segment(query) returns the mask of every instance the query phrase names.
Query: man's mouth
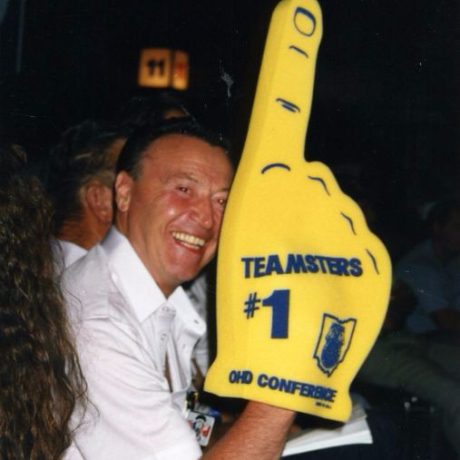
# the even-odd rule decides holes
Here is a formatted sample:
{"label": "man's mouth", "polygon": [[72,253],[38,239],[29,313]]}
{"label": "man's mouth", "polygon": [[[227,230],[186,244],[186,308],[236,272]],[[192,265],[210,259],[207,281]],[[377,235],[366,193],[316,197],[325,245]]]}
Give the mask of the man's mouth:
{"label": "man's mouth", "polygon": [[200,248],[204,246],[205,242],[205,240],[190,234],[181,232],[172,232],[172,235],[175,240],[185,244],[187,246],[194,248]]}

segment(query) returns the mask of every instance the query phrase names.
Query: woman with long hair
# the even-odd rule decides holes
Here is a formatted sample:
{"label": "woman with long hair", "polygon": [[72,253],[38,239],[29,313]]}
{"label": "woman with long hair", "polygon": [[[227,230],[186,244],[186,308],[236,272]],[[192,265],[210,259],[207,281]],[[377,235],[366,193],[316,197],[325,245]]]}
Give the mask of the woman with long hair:
{"label": "woman with long hair", "polygon": [[59,459],[71,443],[71,432],[68,424],[75,406],[85,399],[85,386],[72,341],[61,294],[54,276],[54,264],[50,245],[51,207],[38,180],[25,172],[25,157],[19,150],[0,146],[0,414],[0,459]]}

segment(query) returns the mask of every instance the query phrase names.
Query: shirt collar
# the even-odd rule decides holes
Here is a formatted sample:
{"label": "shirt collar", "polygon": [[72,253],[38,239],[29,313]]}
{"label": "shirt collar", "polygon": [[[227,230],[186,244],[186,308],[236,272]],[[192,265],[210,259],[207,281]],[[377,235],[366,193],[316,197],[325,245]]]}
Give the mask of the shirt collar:
{"label": "shirt collar", "polygon": [[88,251],[85,248],[81,247],[74,243],[69,241],[56,239],[53,243],[54,250],[62,255],[64,266],[63,268],[67,268],[76,261],[86,255]]}
{"label": "shirt collar", "polygon": [[190,300],[182,287],[177,287],[170,296],[166,298],[142,262],[127,238],[113,226],[101,244],[107,256],[109,268],[113,282],[123,291],[137,318],[141,323],[160,307],[166,303],[176,308],[177,316],[184,320],[185,324],[189,324],[204,330],[205,326],[203,321],[196,312]]}

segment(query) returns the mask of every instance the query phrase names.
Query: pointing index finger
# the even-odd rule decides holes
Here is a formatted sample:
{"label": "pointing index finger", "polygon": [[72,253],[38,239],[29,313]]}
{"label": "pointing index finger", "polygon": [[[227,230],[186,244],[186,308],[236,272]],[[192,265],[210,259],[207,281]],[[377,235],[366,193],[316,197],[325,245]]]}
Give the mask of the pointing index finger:
{"label": "pointing index finger", "polygon": [[[310,115],[312,100],[315,69],[318,49],[322,34],[322,18],[320,8],[316,0],[283,0],[274,11],[265,48],[254,104],[242,161],[249,161],[264,164],[278,163],[282,160],[288,160],[290,164],[294,162],[304,162],[304,147],[306,131]],[[289,152],[286,151],[285,142],[289,138]]]}

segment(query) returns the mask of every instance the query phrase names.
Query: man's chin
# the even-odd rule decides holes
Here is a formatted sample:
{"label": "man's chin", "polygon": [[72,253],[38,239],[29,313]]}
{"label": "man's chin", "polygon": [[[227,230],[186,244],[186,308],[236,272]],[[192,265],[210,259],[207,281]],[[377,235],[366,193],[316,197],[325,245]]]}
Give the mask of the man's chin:
{"label": "man's chin", "polygon": [[197,266],[186,270],[180,270],[182,271],[176,273],[176,279],[181,282],[178,283],[181,284],[189,282],[198,277],[202,269],[202,267],[201,266]]}
{"label": "man's chin", "polygon": [[174,275],[176,279],[180,281],[179,285],[180,284],[190,281],[194,279],[198,276],[209,261],[207,261],[201,254],[201,257],[192,258],[190,257],[177,258],[174,262],[170,264],[170,273]]}

